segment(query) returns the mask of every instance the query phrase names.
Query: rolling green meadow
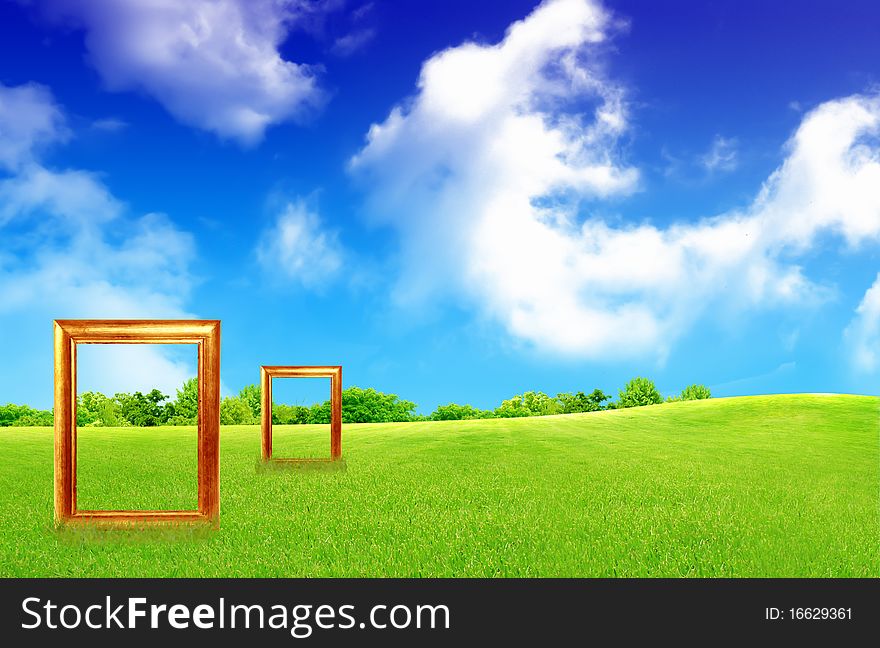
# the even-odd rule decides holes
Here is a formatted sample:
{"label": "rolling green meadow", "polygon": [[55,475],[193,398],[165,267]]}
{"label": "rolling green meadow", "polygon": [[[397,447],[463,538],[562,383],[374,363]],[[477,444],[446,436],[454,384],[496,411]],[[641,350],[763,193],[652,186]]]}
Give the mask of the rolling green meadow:
{"label": "rolling green meadow", "polygon": [[[0,576],[243,576],[543,577],[547,576],[880,577],[880,398],[858,396],[793,395],[713,399],[590,413],[529,418],[346,425],[343,430],[344,470],[259,468],[259,426],[223,426],[221,433],[221,524],[220,531],[53,529],[53,441],[51,428],[0,428]],[[79,429],[79,508],[195,508],[196,439],[194,427]],[[326,426],[275,426],[276,454],[314,456],[328,449]]]}

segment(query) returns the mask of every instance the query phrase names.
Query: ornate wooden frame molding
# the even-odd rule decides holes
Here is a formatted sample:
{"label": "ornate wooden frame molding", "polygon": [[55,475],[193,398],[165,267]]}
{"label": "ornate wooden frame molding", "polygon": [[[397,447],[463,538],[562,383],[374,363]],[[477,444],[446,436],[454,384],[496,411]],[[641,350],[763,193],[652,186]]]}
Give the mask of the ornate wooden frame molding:
{"label": "ornate wooden frame molding", "polygon": [[[55,435],[54,460],[55,524],[87,523],[111,525],[186,523],[206,523],[217,528],[219,523],[220,325],[219,320],[55,320],[54,325],[54,378],[55,382],[54,409]],[[76,469],[77,455],[76,398],[76,353],[78,344],[198,344],[198,510],[78,510]]]}
{"label": "ornate wooden frame molding", "polygon": [[[342,366],[261,366],[261,454],[263,462],[307,463],[314,462],[334,461],[341,458],[341,410],[342,388]],[[330,457],[320,459],[272,458],[272,378],[289,378],[293,377],[330,377],[331,410]]]}

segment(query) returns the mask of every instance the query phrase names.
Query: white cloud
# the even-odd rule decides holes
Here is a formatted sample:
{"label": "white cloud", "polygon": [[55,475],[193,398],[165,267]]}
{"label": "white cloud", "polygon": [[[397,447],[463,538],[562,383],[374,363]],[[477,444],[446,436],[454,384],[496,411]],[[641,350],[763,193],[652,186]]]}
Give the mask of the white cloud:
{"label": "white cloud", "polygon": [[331,52],[338,56],[344,57],[349,56],[364,48],[375,38],[376,34],[375,30],[371,28],[364,28],[354,30],[336,39],[331,48]]}
{"label": "white cloud", "polygon": [[[623,194],[636,190],[638,172],[613,160],[617,137],[625,131],[627,115],[622,89],[604,79],[598,66],[589,65],[583,48],[603,42],[610,18],[602,9],[588,3],[565,1],[543,6],[527,19],[511,26],[504,41],[496,46],[468,43],[436,54],[423,65],[416,96],[408,104],[395,107],[384,123],[371,126],[366,147],[351,161],[351,167],[370,188],[371,207],[378,220],[399,226],[405,238],[406,276],[400,287],[400,294],[419,295],[448,284],[448,267],[458,268],[460,256],[477,257],[471,249],[473,230],[496,200],[508,198],[530,210],[530,198],[571,191],[594,196]],[[573,97],[592,104],[591,115],[565,113],[557,109]]]}
{"label": "white cloud", "polygon": [[326,230],[319,216],[308,208],[302,200],[286,205],[277,216],[274,223],[264,231],[257,250],[258,260],[270,274],[279,271],[286,279],[301,283],[306,288],[317,289],[334,279],[342,265],[343,251],[336,232]]}
{"label": "white cloud", "polygon": [[845,338],[850,347],[852,366],[861,373],[872,373],[880,369],[880,272],[872,285],[866,292],[856,311],[852,321],[845,331]]}
{"label": "white cloud", "polygon": [[85,28],[88,57],[110,91],[140,90],[157,99],[178,121],[248,144],[259,141],[270,125],[304,118],[323,104],[324,97],[316,78],[316,68],[283,59],[278,49],[300,17],[315,10],[310,4],[297,0],[120,0],[113,2],[94,2],[90,0],[42,0],[50,16]]}
{"label": "white cloud", "polygon": [[15,87],[8,87],[0,84],[0,170],[4,169],[14,171],[24,164],[31,162],[38,149],[46,145],[66,140],[69,134],[64,122],[63,114],[51,100],[51,95],[47,88],[38,84],[31,83]]}
{"label": "white cloud", "polygon": [[119,216],[123,208],[94,174],[79,170],[51,171],[34,162],[23,168],[15,175],[0,181],[0,225],[13,219],[37,214],[45,211],[50,213],[56,221],[55,225],[67,233],[72,228],[93,225],[111,220]]}
{"label": "white cloud", "polygon": [[700,156],[699,160],[702,166],[710,173],[719,171],[723,172],[727,172],[735,170],[738,164],[738,144],[736,139],[716,135],[708,152]]}
{"label": "white cloud", "polygon": [[625,91],[604,76],[594,45],[608,40],[616,21],[594,1],[556,0],[543,3],[528,18],[513,24],[499,44],[465,43],[432,56],[423,66],[415,96],[393,109],[383,123],[371,126],[365,147],[351,160],[351,170],[366,182],[372,214],[400,230],[404,268],[396,296],[407,301],[443,291],[458,298],[462,295],[520,339],[550,351],[585,357],[664,356],[673,342],[707,309],[817,303],[829,294],[826,285],[808,278],[797,260],[824,232],[842,236],[851,247],[880,235],[880,164],[875,136],[880,120],[880,98],[861,95],[826,103],[807,114],[788,146],[786,158],[747,209],[659,228],[649,222],[610,224],[589,213],[589,200],[627,194],[637,188],[638,173],[620,157],[618,140],[628,127]]}
{"label": "white cloud", "polygon": [[349,13],[348,18],[351,24],[349,31],[335,39],[330,49],[331,53],[341,57],[349,56],[365,48],[376,37],[376,29],[370,25],[375,7],[374,2],[368,2],[356,8]]}
{"label": "white cloud", "polygon": [[[20,150],[18,170],[0,178],[0,326],[17,343],[0,345],[0,365],[17,368],[16,373],[6,372],[0,383],[8,399],[28,377],[42,385],[46,367],[51,365],[51,343],[45,344],[54,318],[191,318],[184,307],[192,282],[188,266],[194,254],[193,237],[175,227],[167,217],[156,213],[136,218],[127,215],[127,209],[95,175],[81,170],[52,170],[41,165],[33,148]],[[153,345],[135,350],[125,350],[102,366],[107,370],[89,375],[90,382],[112,392],[132,384],[142,388],[152,384],[168,390],[183,373],[190,374],[189,365]],[[53,114],[63,126],[63,113],[46,90],[41,92],[40,102],[30,106],[37,114]],[[18,142],[29,127],[0,115],[0,132]],[[124,385],[113,385],[122,366],[127,374]],[[51,400],[51,372],[44,396]],[[16,90],[0,85],[0,97]],[[32,384],[23,398],[32,399]],[[129,359],[119,365],[118,358]]]}

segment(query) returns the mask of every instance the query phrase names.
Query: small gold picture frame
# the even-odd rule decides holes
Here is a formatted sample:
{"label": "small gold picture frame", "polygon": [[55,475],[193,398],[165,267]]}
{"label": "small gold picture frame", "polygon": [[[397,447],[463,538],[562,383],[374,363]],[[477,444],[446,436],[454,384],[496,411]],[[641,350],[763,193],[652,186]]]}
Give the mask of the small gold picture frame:
{"label": "small gold picture frame", "polygon": [[[54,480],[55,522],[60,525],[83,523],[108,526],[150,524],[203,523],[219,528],[220,321],[216,320],[55,320],[54,325],[54,408],[55,441],[54,450]],[[198,510],[78,510],[77,505],[76,353],[78,344],[198,344]]]}
{"label": "small gold picture frame", "polygon": [[[303,464],[319,462],[331,462],[341,459],[341,434],[342,366],[261,366],[261,441],[261,456],[264,463],[280,463]],[[330,458],[281,458],[273,459],[272,454],[272,378],[302,378],[304,377],[313,378],[330,377],[331,407],[330,440]]]}

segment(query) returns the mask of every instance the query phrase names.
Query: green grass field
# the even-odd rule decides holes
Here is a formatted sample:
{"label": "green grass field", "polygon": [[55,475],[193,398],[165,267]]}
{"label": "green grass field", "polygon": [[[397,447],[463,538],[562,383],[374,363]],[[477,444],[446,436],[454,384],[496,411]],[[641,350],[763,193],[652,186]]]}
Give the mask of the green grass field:
{"label": "green grass field", "polygon": [[[258,471],[259,427],[223,427],[221,446],[221,528],[217,532],[54,530],[52,519],[52,431],[45,428],[0,428],[0,576],[445,576],[880,576],[880,398],[805,395],[720,399],[587,414],[524,419],[345,426],[342,439],[347,471]],[[79,508],[190,507],[195,503],[195,435],[192,427],[141,430],[88,429],[80,431]],[[313,453],[329,444],[324,432],[301,427],[275,427],[287,450]]]}

